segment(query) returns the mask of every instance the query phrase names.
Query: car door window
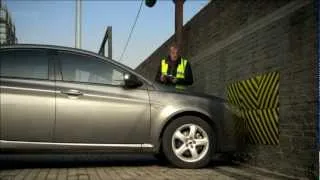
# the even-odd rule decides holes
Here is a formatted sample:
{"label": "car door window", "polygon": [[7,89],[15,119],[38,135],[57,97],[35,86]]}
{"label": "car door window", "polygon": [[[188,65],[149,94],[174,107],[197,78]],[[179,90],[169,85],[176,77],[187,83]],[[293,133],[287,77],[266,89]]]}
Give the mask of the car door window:
{"label": "car door window", "polygon": [[122,85],[124,81],[124,73],[113,65],[109,63],[94,57],[83,56],[70,53],[61,53],[60,57],[61,61],[62,79],[64,81],[78,82],[85,83],[103,84],[110,85]]}
{"label": "car door window", "polygon": [[48,57],[45,51],[43,50],[16,50],[14,51],[7,51],[0,54],[0,76],[3,77],[26,78],[29,79],[48,79]]}

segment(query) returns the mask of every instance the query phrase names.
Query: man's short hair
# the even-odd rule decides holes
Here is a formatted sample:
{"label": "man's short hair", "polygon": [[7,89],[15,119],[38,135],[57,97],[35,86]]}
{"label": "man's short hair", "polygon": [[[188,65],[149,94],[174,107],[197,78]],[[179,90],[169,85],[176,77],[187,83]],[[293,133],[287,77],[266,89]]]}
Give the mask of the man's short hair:
{"label": "man's short hair", "polygon": [[179,49],[177,43],[174,42],[169,45],[169,49],[171,49],[173,47],[177,49]]}

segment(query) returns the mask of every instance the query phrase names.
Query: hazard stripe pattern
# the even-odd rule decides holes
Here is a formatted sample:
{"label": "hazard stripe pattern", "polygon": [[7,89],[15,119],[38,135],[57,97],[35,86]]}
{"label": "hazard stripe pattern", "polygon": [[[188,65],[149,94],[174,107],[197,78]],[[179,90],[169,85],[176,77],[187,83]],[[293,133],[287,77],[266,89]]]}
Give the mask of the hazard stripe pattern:
{"label": "hazard stripe pattern", "polygon": [[236,82],[231,84],[227,86],[227,96],[229,103],[236,107],[240,113],[238,115],[234,115],[235,127],[237,135],[242,136],[248,143],[252,144],[256,144],[275,145],[279,144],[279,79],[280,77],[278,72],[272,72],[261,75],[245,80]]}

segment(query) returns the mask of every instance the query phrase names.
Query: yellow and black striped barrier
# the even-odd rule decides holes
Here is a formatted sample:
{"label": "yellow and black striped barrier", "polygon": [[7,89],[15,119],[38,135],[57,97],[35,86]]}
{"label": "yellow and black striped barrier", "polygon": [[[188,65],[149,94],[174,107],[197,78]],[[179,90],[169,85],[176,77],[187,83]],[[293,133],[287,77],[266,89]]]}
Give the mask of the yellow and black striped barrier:
{"label": "yellow and black striped barrier", "polygon": [[279,144],[279,72],[271,72],[248,79],[230,84],[227,88],[227,96],[230,104],[237,107],[239,113],[235,114],[236,127],[237,133],[245,138],[249,143],[256,144],[275,145]]}

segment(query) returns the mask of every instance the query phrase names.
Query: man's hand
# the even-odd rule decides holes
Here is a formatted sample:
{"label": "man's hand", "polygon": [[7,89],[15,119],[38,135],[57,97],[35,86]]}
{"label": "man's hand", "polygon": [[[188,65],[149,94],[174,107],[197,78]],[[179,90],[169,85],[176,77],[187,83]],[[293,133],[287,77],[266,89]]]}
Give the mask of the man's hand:
{"label": "man's hand", "polygon": [[177,81],[177,79],[173,77],[172,79],[171,77],[171,82],[175,84]]}
{"label": "man's hand", "polygon": [[160,81],[162,82],[166,82],[166,77],[163,75],[160,76]]}

